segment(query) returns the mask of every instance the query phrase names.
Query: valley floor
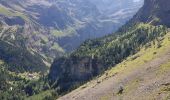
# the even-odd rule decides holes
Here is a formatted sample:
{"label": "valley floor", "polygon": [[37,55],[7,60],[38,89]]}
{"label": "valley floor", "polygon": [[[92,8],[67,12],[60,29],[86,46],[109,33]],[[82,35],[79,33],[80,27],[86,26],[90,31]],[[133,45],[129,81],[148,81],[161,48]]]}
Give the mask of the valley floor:
{"label": "valley floor", "polygon": [[159,48],[152,44],[152,46],[146,49],[141,49],[141,51],[134,55],[128,58],[127,59],[110,70],[105,72],[105,74],[93,80],[64,96],[59,98],[59,100],[170,100],[170,47],[170,39],[169,41],[170,34],[167,34],[162,41],[161,47]]}

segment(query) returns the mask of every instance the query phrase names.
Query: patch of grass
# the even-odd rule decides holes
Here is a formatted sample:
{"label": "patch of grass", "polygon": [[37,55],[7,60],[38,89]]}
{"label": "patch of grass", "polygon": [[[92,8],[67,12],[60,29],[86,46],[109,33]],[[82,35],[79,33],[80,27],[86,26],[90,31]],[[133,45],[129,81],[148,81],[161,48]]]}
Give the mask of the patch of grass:
{"label": "patch of grass", "polygon": [[103,96],[99,99],[102,100],[110,100],[112,94],[108,94]]}
{"label": "patch of grass", "polygon": [[40,33],[41,32],[35,31],[31,33],[34,35],[36,35]]}
{"label": "patch of grass", "polygon": [[15,16],[19,16],[26,21],[29,21],[29,18],[27,16],[20,12],[15,12]]}
{"label": "patch of grass", "polygon": [[30,20],[29,19],[27,16],[20,12],[14,11],[13,11],[2,6],[0,6],[0,14],[7,16],[18,16],[22,18],[26,21]]}
{"label": "patch of grass", "polygon": [[170,92],[170,87],[164,87],[162,91],[165,91]]}
{"label": "patch of grass", "polygon": [[170,92],[167,97],[166,96],[165,100],[170,100]]}
{"label": "patch of grass", "polygon": [[52,35],[56,37],[63,37],[64,36],[63,32],[56,29],[52,29],[54,30],[51,30]]}
{"label": "patch of grass", "polygon": [[4,64],[4,61],[0,60],[0,65]]}
{"label": "patch of grass", "polygon": [[62,32],[66,34],[64,35],[70,36],[75,35],[77,33],[74,27],[68,26],[70,27],[68,27]]}
{"label": "patch of grass", "polygon": [[164,96],[162,100],[170,100],[170,86],[168,85],[169,86],[165,86],[161,87],[158,93],[159,94],[163,94]]}
{"label": "patch of grass", "polygon": [[51,49],[56,50],[62,52],[64,52],[63,48],[62,48],[58,45],[60,44],[54,43],[52,47],[51,48]]}
{"label": "patch of grass", "polygon": [[7,16],[11,16],[13,13],[8,9],[4,7],[0,6],[0,14],[7,15]]}
{"label": "patch of grass", "polygon": [[46,35],[41,35],[41,39],[46,43],[50,42],[49,41],[48,37],[44,36]]}
{"label": "patch of grass", "polygon": [[77,32],[76,31],[73,27],[69,26],[65,29],[63,30],[52,29],[51,31],[52,35],[56,37],[60,37],[71,36],[76,35]]}
{"label": "patch of grass", "polygon": [[166,63],[161,65],[157,73],[158,75],[159,73],[159,75],[164,73],[170,71],[170,62],[168,62]]}

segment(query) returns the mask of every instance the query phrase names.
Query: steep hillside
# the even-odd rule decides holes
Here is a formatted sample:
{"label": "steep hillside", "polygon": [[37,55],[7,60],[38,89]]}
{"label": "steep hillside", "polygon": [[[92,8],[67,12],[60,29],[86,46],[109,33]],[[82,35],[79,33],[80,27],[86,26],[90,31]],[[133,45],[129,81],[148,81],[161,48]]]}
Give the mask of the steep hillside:
{"label": "steep hillside", "polygon": [[157,41],[154,41],[150,42],[150,46],[146,48],[146,47],[141,48],[141,50],[137,53],[136,54],[129,57],[114,67],[107,71],[102,75],[87,83],[75,90],[62,97],[61,97],[57,100],[121,100],[137,100],[135,99],[142,100],[169,100],[170,98],[170,82],[169,78],[170,72],[170,33],[168,33],[163,37],[162,38],[161,43],[161,47],[158,48]]}
{"label": "steep hillside", "polygon": [[[141,20],[140,17],[142,18],[144,13],[145,16],[145,12],[152,10],[157,13],[160,13],[165,11],[162,9],[158,9],[151,6],[146,6],[148,5],[152,5],[153,2],[156,3],[152,6],[155,6],[160,5],[161,0],[145,0],[145,3],[142,9],[125,25],[121,28],[114,34],[109,35],[102,38],[97,39],[93,40],[88,40],[81,45],[78,49],[68,56],[57,59],[56,59],[52,65],[49,76],[49,79],[52,86],[53,87],[57,88],[60,94],[61,93],[66,92],[75,88],[81,84],[104,72],[106,70],[120,63],[129,56],[132,55],[136,54],[140,49],[144,47],[147,48],[151,46],[150,42],[154,41],[154,43],[156,43],[157,48],[160,48],[161,46],[163,36],[167,34],[169,26],[166,24],[168,21],[164,23],[162,22],[163,23],[156,22],[152,23],[153,18],[149,21],[146,19]],[[148,13],[148,16],[154,16],[154,13]],[[160,20],[164,20],[164,18],[160,18]],[[144,8],[148,7],[148,9],[147,10]]]}
{"label": "steep hillside", "polygon": [[34,51],[33,54],[28,51],[27,50],[20,47],[15,46],[8,43],[0,40],[0,52],[1,50],[0,55],[0,59],[7,63],[10,66],[7,69],[11,71],[18,72],[26,72],[24,71],[33,72],[40,72],[44,73],[48,71],[48,68],[43,61],[42,57],[36,53]]}
{"label": "steep hillside", "polygon": [[[5,28],[1,22],[0,25],[0,31],[1,35],[0,40],[0,59],[7,63],[9,66],[8,65],[8,70],[18,72],[26,72],[24,71],[33,72],[47,72],[48,69],[46,64],[45,63],[45,59],[40,55],[32,50],[30,50],[30,51],[26,49],[25,44],[26,40],[22,35],[18,34],[16,34],[23,30],[21,29],[23,28],[10,28],[6,29],[6,26]],[[15,37],[16,36],[18,37]]]}
{"label": "steep hillside", "polygon": [[[0,59],[0,99],[3,100],[24,100],[30,96],[41,92],[42,91],[46,91],[44,90],[48,89],[48,85],[44,83],[46,82],[45,81],[43,77],[40,76],[43,74],[39,75],[41,70],[45,70],[46,72],[45,67],[44,69],[42,65],[40,69],[38,66],[39,64],[35,63],[35,61],[32,61],[33,63],[30,63],[35,65],[37,64],[37,66],[31,66],[28,68],[27,66],[27,70],[25,67],[25,71],[28,71],[24,73],[21,73],[22,70],[24,70],[24,67],[20,66],[21,67],[15,66],[10,66],[9,64],[13,63],[13,61],[9,62],[4,61]],[[27,64],[31,64],[29,63],[31,62],[27,62],[23,61],[23,65],[27,63]],[[22,58],[25,60],[29,58]],[[30,57],[33,60],[35,60],[34,58]],[[20,51],[21,53],[22,55],[22,51]],[[17,70],[18,72],[14,71]],[[32,72],[30,71],[31,69],[32,71]],[[38,72],[35,71],[39,70],[38,71]],[[37,58],[35,59],[38,60]],[[24,55],[22,56],[24,57]],[[18,65],[20,65],[19,63]]]}

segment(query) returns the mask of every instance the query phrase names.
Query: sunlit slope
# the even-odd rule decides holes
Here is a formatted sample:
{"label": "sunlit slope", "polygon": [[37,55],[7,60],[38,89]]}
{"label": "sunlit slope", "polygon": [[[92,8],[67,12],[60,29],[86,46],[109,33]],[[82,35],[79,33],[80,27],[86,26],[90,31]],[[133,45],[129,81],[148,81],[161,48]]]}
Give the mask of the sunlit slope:
{"label": "sunlit slope", "polygon": [[170,33],[167,33],[164,37],[159,37],[160,41],[159,40],[159,44],[157,40],[155,40],[141,47],[139,52],[136,53],[136,54],[129,57],[125,60],[107,71],[102,75],[82,86],[70,93],[58,99],[65,100],[114,100],[121,100],[119,99],[126,100],[137,100],[135,99],[142,100],[169,100],[170,98],[170,81],[169,77],[170,73]]}

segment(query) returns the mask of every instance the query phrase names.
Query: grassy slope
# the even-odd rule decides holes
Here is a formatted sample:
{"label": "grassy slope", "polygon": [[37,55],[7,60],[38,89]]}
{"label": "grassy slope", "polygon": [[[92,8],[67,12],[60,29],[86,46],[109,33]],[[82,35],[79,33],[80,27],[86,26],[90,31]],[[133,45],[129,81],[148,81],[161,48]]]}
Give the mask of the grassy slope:
{"label": "grassy slope", "polygon": [[8,9],[0,5],[0,14],[2,14],[6,16],[19,16],[25,20],[25,21],[29,21],[28,17],[22,13],[17,11],[13,11],[10,9]]}
{"label": "grassy slope", "polygon": [[[130,57],[129,57],[121,63],[119,64],[115,67],[110,70],[106,71],[110,77],[111,77],[117,74],[118,73],[123,73],[124,75],[128,74],[127,75],[133,72],[133,70],[137,69],[144,65],[144,64],[153,60],[160,57],[162,55],[166,54],[170,49],[170,33],[163,37],[165,38],[162,41],[161,47],[159,48],[158,49],[157,44],[154,45],[152,41],[151,43],[151,47],[147,48],[148,49],[143,48],[136,54]],[[155,99],[155,94],[156,96],[159,91],[159,93],[163,93],[167,94],[163,97],[164,99],[165,100],[169,100],[170,98],[170,85],[166,86],[164,86],[159,88],[158,90],[153,92],[154,93],[149,93],[152,95],[147,95],[145,99],[151,100]],[[125,94],[130,92],[133,91],[138,88],[140,83],[138,82],[141,80],[135,79],[134,79],[125,86]],[[161,75],[163,75],[169,71],[170,71],[170,61],[161,65],[157,71],[156,71],[158,76],[154,76],[157,77],[164,77]],[[109,100],[110,94],[109,94],[102,97],[100,98],[104,100]],[[107,76],[106,75],[106,74],[105,74],[98,79],[103,81]],[[117,79],[116,81],[121,81],[121,79]],[[143,98],[138,98],[141,99]]]}
{"label": "grassy slope", "polygon": [[[146,63],[147,62],[148,62],[158,57],[164,53],[168,51],[165,50],[169,50],[170,46],[170,42],[169,37],[170,39],[170,33],[166,34],[168,35],[165,35],[163,41],[162,39],[161,47],[159,48],[158,49],[157,42],[156,42],[155,46],[152,41],[151,43],[151,47],[147,48],[147,49],[144,47],[136,54],[132,56],[129,57],[121,63],[117,65],[115,65],[117,66],[108,71],[109,75],[112,75],[116,73],[117,72],[124,71],[124,69],[128,68],[133,68],[133,67],[135,68]],[[134,69],[130,69],[132,70]]]}
{"label": "grassy slope", "polygon": [[[129,57],[125,60],[114,67],[107,71],[101,76],[91,81],[77,89],[72,92],[61,98],[59,99],[68,99],[75,98],[79,96],[87,96],[83,94],[86,92],[84,91],[89,91],[95,88],[101,88],[100,83],[102,83],[116,76],[115,80],[113,81],[119,82],[123,81],[122,80],[121,76],[126,76],[132,73],[134,72],[132,71],[145,67],[145,64],[151,62],[151,61],[160,57],[163,55],[166,55],[167,53],[170,49],[170,32],[163,37],[163,38],[161,42],[161,47],[158,47],[157,42],[154,45],[152,41],[151,44],[152,45],[148,48],[143,47],[138,53],[134,55]],[[162,98],[166,100],[168,100],[170,97],[170,85],[166,85],[155,89],[148,97],[148,95],[144,98],[147,98],[147,100],[153,100],[154,98],[158,98],[158,94],[162,94],[163,96]],[[125,92],[124,96],[126,96],[131,92],[136,90],[139,86],[139,80],[135,78],[135,79],[130,80],[125,86],[125,88],[124,92]],[[156,73],[157,77],[159,77],[161,78],[170,71],[170,61],[167,62],[162,64],[153,73]],[[108,93],[101,96],[101,95],[99,96],[101,100],[110,100],[113,94],[108,92],[109,91],[104,91]],[[118,95],[116,100],[119,98],[119,100],[121,96]],[[137,99],[141,99],[143,98],[139,98]]]}

